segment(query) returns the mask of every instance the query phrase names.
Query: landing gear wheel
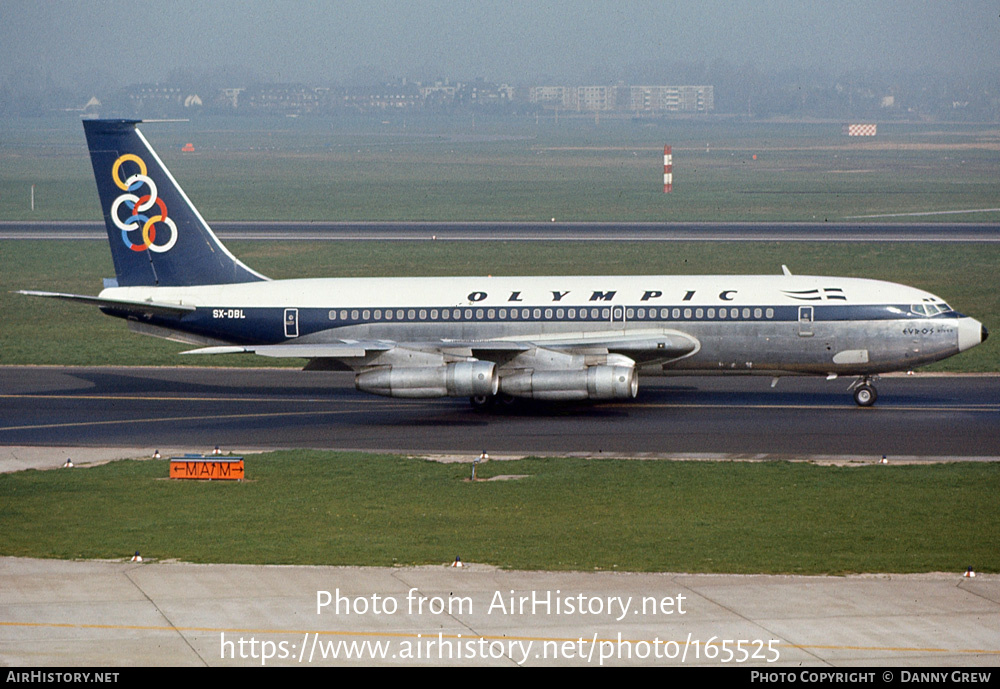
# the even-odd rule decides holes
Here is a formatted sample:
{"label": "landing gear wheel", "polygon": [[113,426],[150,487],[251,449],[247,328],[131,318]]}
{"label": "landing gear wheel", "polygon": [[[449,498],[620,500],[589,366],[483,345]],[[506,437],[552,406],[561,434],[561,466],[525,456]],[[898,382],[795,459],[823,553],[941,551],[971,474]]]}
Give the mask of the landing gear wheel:
{"label": "landing gear wheel", "polygon": [[877,399],[877,392],[875,388],[866,383],[855,388],[853,394],[854,400],[858,406],[864,407],[868,407],[873,405]]}
{"label": "landing gear wheel", "polygon": [[495,397],[491,395],[479,395],[470,397],[470,403],[474,411],[478,411],[482,412],[489,411],[493,406],[495,402]]}
{"label": "landing gear wheel", "polygon": [[518,399],[510,395],[505,393],[501,393],[496,397],[497,405],[505,409],[509,409],[514,406],[518,403]]}

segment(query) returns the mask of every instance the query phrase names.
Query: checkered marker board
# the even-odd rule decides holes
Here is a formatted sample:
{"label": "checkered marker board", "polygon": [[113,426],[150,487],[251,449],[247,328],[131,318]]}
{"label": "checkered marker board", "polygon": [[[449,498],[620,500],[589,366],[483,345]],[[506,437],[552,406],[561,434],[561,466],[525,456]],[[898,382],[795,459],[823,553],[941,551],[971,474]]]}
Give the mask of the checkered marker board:
{"label": "checkered marker board", "polygon": [[849,136],[876,136],[877,132],[877,124],[850,124],[845,126],[845,133]]}

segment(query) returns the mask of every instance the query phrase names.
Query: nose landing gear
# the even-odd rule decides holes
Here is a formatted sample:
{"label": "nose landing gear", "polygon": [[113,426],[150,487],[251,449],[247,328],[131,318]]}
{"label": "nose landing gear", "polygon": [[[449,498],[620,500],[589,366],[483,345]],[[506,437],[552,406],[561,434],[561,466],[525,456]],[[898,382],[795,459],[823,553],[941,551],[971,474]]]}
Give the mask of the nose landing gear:
{"label": "nose landing gear", "polygon": [[877,391],[873,384],[873,378],[866,375],[861,378],[852,385],[854,401],[858,406],[867,407],[874,405],[878,396]]}

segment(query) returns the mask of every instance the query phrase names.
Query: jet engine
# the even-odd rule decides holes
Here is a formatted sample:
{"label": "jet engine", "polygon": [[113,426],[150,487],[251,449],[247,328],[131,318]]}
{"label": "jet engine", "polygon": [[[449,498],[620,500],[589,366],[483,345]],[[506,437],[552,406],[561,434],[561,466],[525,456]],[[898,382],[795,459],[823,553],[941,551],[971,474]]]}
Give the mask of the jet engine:
{"label": "jet engine", "polygon": [[471,361],[454,363],[433,367],[400,367],[386,366],[359,373],[356,377],[356,388],[361,391],[385,396],[411,398],[490,396],[496,394],[498,389],[498,378],[494,362]]}
{"label": "jet engine", "polygon": [[637,395],[638,379],[634,368],[626,366],[599,365],[577,370],[560,370],[520,372],[505,376],[500,381],[500,392],[516,397],[547,400],[626,399],[633,398]]}

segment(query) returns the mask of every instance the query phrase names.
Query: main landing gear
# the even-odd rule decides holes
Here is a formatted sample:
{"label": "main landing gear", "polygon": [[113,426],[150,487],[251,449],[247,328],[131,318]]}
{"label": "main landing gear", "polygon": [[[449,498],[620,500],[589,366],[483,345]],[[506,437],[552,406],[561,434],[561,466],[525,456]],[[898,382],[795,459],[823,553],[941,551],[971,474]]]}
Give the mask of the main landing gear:
{"label": "main landing gear", "polygon": [[857,405],[863,407],[868,407],[874,405],[878,396],[877,391],[872,383],[874,379],[868,376],[862,376],[852,387],[854,400]]}
{"label": "main landing gear", "polygon": [[503,410],[511,409],[516,403],[516,398],[507,394],[500,393],[496,395],[486,395],[474,396],[470,398],[471,405],[474,411],[481,412],[487,412],[494,409]]}

